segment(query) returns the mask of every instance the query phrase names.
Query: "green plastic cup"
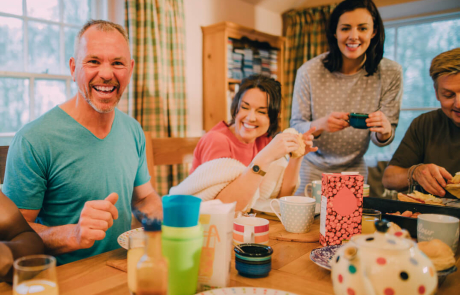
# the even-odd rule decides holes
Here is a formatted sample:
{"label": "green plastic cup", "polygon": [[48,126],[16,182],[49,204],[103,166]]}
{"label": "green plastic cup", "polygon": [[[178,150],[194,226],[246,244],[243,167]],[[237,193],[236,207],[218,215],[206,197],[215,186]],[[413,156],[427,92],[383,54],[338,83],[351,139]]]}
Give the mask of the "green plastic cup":
{"label": "green plastic cup", "polygon": [[168,295],[183,295],[196,293],[201,252],[203,240],[203,231],[202,227],[199,223],[197,226],[189,227],[176,227],[162,226],[162,248],[163,254],[169,261]]}

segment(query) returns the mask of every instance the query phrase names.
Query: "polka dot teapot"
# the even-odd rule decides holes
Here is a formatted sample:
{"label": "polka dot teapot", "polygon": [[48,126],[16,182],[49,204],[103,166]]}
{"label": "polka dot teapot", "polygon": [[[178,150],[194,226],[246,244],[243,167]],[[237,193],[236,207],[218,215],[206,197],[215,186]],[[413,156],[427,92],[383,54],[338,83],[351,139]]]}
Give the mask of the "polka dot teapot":
{"label": "polka dot teapot", "polygon": [[437,286],[437,274],[433,265],[429,258],[418,249],[417,244],[409,239],[386,233],[389,227],[389,223],[385,221],[377,221],[375,225],[377,230],[374,234],[362,235],[356,235],[347,243],[339,249],[330,262],[334,293],[338,295],[394,295],[423,294],[430,295],[435,294]]}

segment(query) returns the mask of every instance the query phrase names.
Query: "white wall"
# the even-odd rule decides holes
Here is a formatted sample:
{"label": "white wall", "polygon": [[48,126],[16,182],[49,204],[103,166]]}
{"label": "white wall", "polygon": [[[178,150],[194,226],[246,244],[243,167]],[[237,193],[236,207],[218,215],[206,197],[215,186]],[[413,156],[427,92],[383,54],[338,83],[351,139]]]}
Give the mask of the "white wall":
{"label": "white wall", "polygon": [[281,15],[262,8],[247,3],[240,0],[184,0],[186,36],[186,84],[188,115],[188,136],[201,136],[203,132],[202,119],[202,102],[203,98],[202,75],[202,37],[201,26],[206,26],[225,21],[229,21],[267,33],[275,35],[282,35],[282,20]]}

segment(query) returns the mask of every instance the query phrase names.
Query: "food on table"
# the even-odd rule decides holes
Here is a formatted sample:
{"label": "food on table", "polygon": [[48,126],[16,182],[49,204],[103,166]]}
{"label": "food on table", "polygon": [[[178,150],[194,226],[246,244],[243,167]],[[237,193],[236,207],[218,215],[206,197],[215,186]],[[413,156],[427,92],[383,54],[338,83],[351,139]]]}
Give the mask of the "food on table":
{"label": "food on table", "polygon": [[388,233],[393,234],[395,232],[401,231],[401,227],[395,223],[394,222],[390,222],[390,226],[387,232]]}
{"label": "food on table", "polygon": [[414,192],[410,194],[406,194],[398,193],[398,198],[400,201],[418,203],[429,204],[434,205],[445,206],[440,198],[437,198],[430,194],[424,194],[420,192],[416,191],[414,191]]}
{"label": "food on table", "polygon": [[455,196],[455,197],[460,198],[460,172],[457,172],[455,176],[449,181],[445,188],[448,192]]}
{"label": "food on table", "polygon": [[460,184],[460,172],[457,172],[453,178],[449,181],[448,182],[448,183],[453,184]]}
{"label": "food on table", "polygon": [[303,140],[303,135],[295,130],[294,128],[288,128],[284,130],[283,133],[290,133],[298,136],[299,148],[295,151],[291,153],[291,157],[293,158],[297,158],[303,156],[305,152],[305,148],[306,146]]}
{"label": "food on table", "polygon": [[390,226],[387,232],[388,233],[394,235],[398,237],[409,238],[411,238],[409,232],[406,230],[401,228],[400,226],[393,222],[389,222]]}
{"label": "food on table", "polygon": [[450,268],[455,265],[456,261],[455,262],[454,254],[451,248],[445,243],[438,239],[434,239],[430,241],[418,242],[418,248],[426,254],[434,264],[436,270],[439,271],[444,270]]}
{"label": "food on table", "polygon": [[407,210],[405,211],[401,214],[400,211],[399,211],[392,213],[385,213],[388,215],[394,215],[408,217],[412,218],[416,218],[422,213],[418,212],[413,213],[412,211]]}

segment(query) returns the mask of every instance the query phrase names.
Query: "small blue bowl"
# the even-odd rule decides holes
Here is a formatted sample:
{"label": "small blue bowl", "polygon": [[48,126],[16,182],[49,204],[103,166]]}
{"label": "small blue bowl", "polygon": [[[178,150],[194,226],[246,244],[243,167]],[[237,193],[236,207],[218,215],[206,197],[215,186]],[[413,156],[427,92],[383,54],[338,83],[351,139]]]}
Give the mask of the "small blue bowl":
{"label": "small blue bowl", "polygon": [[238,272],[241,276],[252,278],[260,278],[268,276],[268,275],[271,270],[271,256],[273,253],[273,249],[269,246],[264,245],[260,244],[250,243],[244,243],[239,245],[239,246],[243,251],[235,247],[234,249],[235,255],[235,265]]}
{"label": "small blue bowl", "polygon": [[368,114],[360,113],[350,113],[349,118],[349,123],[353,128],[360,129],[367,129],[370,127],[367,127],[366,120],[369,116]]}

